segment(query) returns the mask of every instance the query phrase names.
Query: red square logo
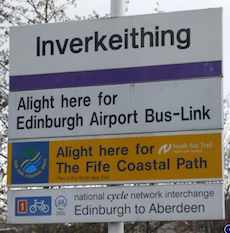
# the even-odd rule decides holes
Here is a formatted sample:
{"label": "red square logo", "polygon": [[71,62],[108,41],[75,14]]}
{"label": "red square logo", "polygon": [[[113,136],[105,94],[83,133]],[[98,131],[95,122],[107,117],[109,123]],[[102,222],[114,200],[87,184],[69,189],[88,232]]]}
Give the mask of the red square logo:
{"label": "red square logo", "polygon": [[26,200],[21,199],[23,200],[17,200],[17,213],[22,214],[24,214],[28,212],[28,201]]}

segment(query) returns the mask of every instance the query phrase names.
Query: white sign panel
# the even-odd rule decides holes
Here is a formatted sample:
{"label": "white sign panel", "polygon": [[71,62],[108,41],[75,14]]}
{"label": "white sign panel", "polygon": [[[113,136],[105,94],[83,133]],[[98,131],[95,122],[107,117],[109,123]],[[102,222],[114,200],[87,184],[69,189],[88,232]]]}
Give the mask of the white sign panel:
{"label": "white sign panel", "polygon": [[19,75],[42,74],[77,71],[148,66],[167,64],[191,63],[198,62],[221,61],[222,57],[221,38],[222,12],[221,8],[217,9],[211,9],[169,13],[164,13],[139,16],[132,16],[119,18],[61,23],[19,27],[12,27],[10,33],[11,59],[11,76]]}
{"label": "white sign panel", "polygon": [[53,190],[49,189],[43,190],[11,191],[8,192],[8,223],[64,223],[103,222],[115,222],[138,221],[152,221],[195,220],[203,220],[224,219],[224,203],[223,184],[191,184],[189,185],[163,185],[127,187],[121,186],[117,187],[95,188],[82,188]]}
{"label": "white sign panel", "polygon": [[91,136],[97,135],[120,134],[176,131],[191,130],[222,129],[222,80],[219,78],[210,78],[208,79],[181,80],[175,81],[153,82],[138,84],[129,84],[91,87],[84,87],[33,91],[11,92],[9,102],[10,109],[9,120],[9,139],[41,138],[42,137]]}

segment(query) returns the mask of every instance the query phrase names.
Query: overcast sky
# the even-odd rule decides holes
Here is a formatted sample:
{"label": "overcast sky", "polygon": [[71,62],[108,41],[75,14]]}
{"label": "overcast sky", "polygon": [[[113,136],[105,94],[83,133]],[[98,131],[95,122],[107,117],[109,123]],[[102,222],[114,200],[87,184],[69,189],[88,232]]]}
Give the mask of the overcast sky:
{"label": "overcast sky", "polygon": [[[229,28],[230,16],[230,0],[159,0],[159,10],[166,12],[182,10],[198,9],[216,7],[223,7],[224,11],[223,23],[224,21],[223,30],[224,32],[223,39],[224,45],[223,43],[224,75],[224,95],[226,98],[227,94],[230,98],[230,43],[229,45],[230,39],[230,32]],[[94,10],[101,15],[110,14],[110,0],[78,0],[78,5],[76,14],[80,16],[88,16]],[[152,13],[154,8],[156,4],[154,0],[129,0],[129,3],[127,15],[132,15]],[[212,30],[211,25],[207,25],[207,26]]]}

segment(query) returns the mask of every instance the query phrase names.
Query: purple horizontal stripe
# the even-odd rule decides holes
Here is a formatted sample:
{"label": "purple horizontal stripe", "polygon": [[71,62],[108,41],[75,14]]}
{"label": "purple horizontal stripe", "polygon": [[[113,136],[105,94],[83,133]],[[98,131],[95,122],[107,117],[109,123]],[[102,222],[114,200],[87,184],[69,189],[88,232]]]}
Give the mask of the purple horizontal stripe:
{"label": "purple horizontal stripe", "polygon": [[76,87],[86,86],[109,85],[117,84],[136,83],[155,81],[171,80],[188,79],[192,78],[213,77],[222,76],[221,61],[212,61],[208,62],[190,63],[180,64],[164,65],[128,68],[112,69],[107,70],[85,71],[77,72],[57,73],[36,75],[32,75],[10,76],[10,91],[18,91],[33,90],[50,89]]}

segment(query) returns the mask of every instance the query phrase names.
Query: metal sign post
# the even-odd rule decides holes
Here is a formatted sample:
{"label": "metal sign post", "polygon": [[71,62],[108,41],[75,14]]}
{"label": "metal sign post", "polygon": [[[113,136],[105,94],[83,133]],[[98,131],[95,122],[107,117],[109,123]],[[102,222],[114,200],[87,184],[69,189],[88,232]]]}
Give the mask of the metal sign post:
{"label": "metal sign post", "polygon": [[124,233],[124,223],[122,222],[118,223],[109,223],[108,226],[108,233]]}
{"label": "metal sign post", "polygon": [[[125,14],[126,4],[128,4],[128,1],[126,0],[111,0],[111,17],[117,17],[124,16]],[[118,223],[109,223],[108,226],[108,233],[124,233],[124,223],[122,222]]]}
{"label": "metal sign post", "polygon": [[125,15],[126,8],[129,2],[128,0],[111,0],[111,17],[120,17]]}
{"label": "metal sign post", "polygon": [[[126,7],[125,7],[127,3],[127,0],[111,0],[111,17],[118,17],[123,16],[125,15],[125,11]],[[120,223],[109,223],[108,226],[108,233],[123,233],[124,231],[124,223],[122,222]]]}
{"label": "metal sign post", "polygon": [[[125,14],[126,4],[128,3],[127,0],[111,0],[111,17],[117,17],[124,16]],[[118,223],[109,223],[108,226],[108,233],[124,233],[124,223],[122,222]]]}

